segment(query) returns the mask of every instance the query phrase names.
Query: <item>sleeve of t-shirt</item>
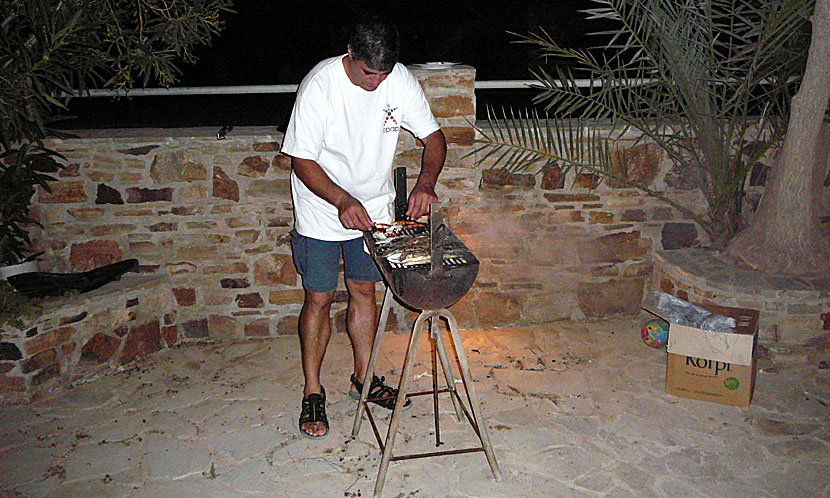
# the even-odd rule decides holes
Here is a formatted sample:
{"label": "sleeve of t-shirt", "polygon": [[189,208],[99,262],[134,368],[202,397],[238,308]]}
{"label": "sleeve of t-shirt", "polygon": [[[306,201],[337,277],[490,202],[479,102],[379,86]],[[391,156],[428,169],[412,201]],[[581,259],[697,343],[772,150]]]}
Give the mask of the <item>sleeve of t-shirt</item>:
{"label": "sleeve of t-shirt", "polygon": [[440,128],[432,113],[425,95],[416,77],[406,69],[406,83],[405,112],[403,113],[402,126],[410,131],[419,139],[423,139]]}
{"label": "sleeve of t-shirt", "polygon": [[315,79],[310,81],[299,89],[285,135],[281,152],[291,156],[316,161],[321,153],[325,130],[325,119],[326,113],[324,109],[326,100],[324,87],[319,80]]}

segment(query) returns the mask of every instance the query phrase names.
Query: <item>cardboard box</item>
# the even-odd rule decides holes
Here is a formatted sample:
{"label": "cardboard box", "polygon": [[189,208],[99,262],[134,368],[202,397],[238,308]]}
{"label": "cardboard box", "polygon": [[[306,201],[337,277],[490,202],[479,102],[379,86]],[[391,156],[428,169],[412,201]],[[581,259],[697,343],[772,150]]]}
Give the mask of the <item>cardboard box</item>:
{"label": "cardboard box", "polygon": [[753,395],[757,365],[754,353],[757,342],[759,311],[753,310],[713,306],[701,306],[712,312],[735,318],[736,328],[734,333],[716,332],[674,324],[670,325],[667,349],[666,392],[677,396],[738,406],[749,406]]}

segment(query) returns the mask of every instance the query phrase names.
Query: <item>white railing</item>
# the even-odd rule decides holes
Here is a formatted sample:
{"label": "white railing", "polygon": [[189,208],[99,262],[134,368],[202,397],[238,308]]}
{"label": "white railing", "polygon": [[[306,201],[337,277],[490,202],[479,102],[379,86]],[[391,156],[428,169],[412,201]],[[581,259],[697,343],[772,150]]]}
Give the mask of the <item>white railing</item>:
{"label": "white railing", "polygon": [[232,86],[194,87],[150,88],[142,88],[132,89],[127,92],[123,90],[99,89],[92,89],[81,93],[81,95],[93,97],[109,97],[119,95],[128,95],[133,97],[148,96],[173,96],[196,95],[226,95],[295,93],[297,89],[298,84],[284,84],[282,85],[254,85]]}
{"label": "white railing", "polygon": [[[216,95],[269,94],[295,93],[298,88],[298,84],[277,84],[275,85],[251,85],[229,86],[154,88],[142,88],[132,89],[127,92],[123,90],[95,89],[84,91],[81,95],[93,97],[110,97],[118,95],[127,95],[135,97],[146,96]],[[537,80],[490,80],[488,81],[475,81],[474,86],[475,90],[541,88],[542,84]],[[625,80],[615,80],[611,85],[621,85],[633,87],[651,83],[654,79],[641,79],[634,78]],[[603,85],[603,80],[595,79],[575,79],[574,83],[578,88],[599,87]],[[759,84],[766,84],[768,80],[761,80]],[[556,86],[562,86],[562,82],[556,81]],[[795,81],[798,79],[793,77],[789,81]],[[732,83],[737,80],[725,80]]]}
{"label": "white railing", "polygon": [[[173,96],[196,95],[226,95],[294,93],[297,89],[298,84],[280,84],[278,85],[252,85],[230,86],[155,88],[140,88],[129,90],[129,92],[105,89],[95,89],[84,91],[81,95],[93,97],[110,97],[118,95],[127,95],[135,97],[146,96]],[[538,80],[493,80],[489,81],[475,81],[475,89],[524,89],[539,85]],[[596,86],[601,83],[596,80],[592,81],[588,79],[577,79],[576,83],[578,87]]]}

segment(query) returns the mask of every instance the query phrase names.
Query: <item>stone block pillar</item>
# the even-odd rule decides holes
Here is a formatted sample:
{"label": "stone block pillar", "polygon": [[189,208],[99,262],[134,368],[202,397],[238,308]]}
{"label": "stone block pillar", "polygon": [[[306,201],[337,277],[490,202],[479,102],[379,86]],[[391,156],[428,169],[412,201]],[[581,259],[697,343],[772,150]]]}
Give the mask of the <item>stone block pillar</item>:
{"label": "stone block pillar", "polygon": [[[447,160],[437,190],[440,197],[445,200],[449,191],[457,188],[459,181],[466,181],[473,185],[470,179],[474,175],[471,170],[475,167],[473,156],[464,157],[471,149],[475,135],[474,127],[476,111],[475,86],[475,69],[467,65],[457,65],[439,69],[428,69],[417,66],[408,67],[418,79],[424,91],[434,115],[438,121],[447,140],[448,150]],[[407,133],[402,133],[396,160],[396,166],[406,166],[411,178],[416,178],[420,167],[422,152],[422,144]]]}

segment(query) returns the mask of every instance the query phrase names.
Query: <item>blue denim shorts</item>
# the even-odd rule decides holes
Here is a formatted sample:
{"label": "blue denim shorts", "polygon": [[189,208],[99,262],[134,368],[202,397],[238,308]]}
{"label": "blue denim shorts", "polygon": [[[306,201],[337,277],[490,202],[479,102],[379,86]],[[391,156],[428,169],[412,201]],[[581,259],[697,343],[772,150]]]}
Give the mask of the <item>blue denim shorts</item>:
{"label": "blue denim shorts", "polygon": [[341,253],[344,261],[344,277],[351,280],[362,281],[379,281],[381,277],[371,257],[363,248],[363,239],[359,238],[345,241],[324,241],[300,235],[294,229],[290,232],[294,264],[303,281],[303,287],[307,290],[313,292],[333,292],[337,286]]}

